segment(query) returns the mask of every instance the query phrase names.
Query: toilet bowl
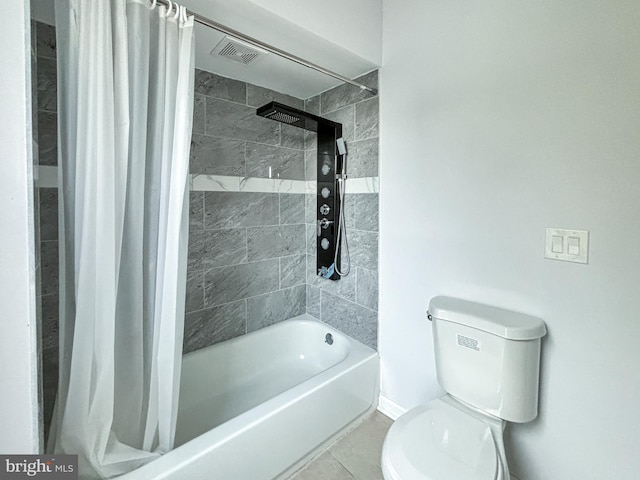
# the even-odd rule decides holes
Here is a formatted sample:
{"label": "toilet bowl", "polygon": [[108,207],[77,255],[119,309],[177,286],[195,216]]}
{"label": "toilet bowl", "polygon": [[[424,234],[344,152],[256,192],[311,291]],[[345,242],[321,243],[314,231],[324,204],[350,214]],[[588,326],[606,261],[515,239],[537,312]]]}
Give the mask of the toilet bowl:
{"label": "toilet bowl", "polygon": [[509,478],[504,450],[503,437],[504,420],[479,413],[448,395],[415,408],[402,415],[391,427],[385,439],[382,455],[382,469],[385,480],[504,480]]}
{"label": "toilet bowl", "polygon": [[432,324],[436,371],[438,383],[447,394],[409,411],[396,420],[389,430],[384,443],[381,462],[385,480],[510,480],[509,470],[505,453],[503,433],[507,421],[519,423],[529,422],[537,417],[540,349],[541,339],[546,333],[545,324],[539,318],[499,308],[449,297],[435,297],[430,301],[428,317]]}

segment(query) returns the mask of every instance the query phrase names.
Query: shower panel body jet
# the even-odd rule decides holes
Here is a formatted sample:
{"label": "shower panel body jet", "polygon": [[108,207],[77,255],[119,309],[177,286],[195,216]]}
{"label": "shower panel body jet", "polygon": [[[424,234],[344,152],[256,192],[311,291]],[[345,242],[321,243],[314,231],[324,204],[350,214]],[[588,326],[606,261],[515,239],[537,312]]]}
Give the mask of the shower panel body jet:
{"label": "shower panel body jet", "polygon": [[316,228],[317,239],[316,252],[316,275],[333,280],[337,280],[341,278],[336,270],[340,270],[340,260],[341,254],[338,242],[338,222],[342,207],[337,182],[337,174],[342,171],[342,165],[343,157],[338,155],[336,143],[342,136],[342,124],[334,122],[276,102],[272,102],[257,109],[257,115],[317,133],[317,148],[316,217],[317,221]]}

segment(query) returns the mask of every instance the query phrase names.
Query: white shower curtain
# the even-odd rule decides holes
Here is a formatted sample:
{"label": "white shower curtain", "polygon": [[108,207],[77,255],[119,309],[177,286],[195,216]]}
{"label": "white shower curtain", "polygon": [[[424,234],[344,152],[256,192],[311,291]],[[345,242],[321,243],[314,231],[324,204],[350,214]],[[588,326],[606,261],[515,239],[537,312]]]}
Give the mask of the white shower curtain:
{"label": "white shower curtain", "polygon": [[188,232],[188,167],[193,101],[194,49],[193,21],[182,8],[179,15],[143,0],[56,0],[58,63],[60,249],[60,368],[59,389],[49,443],[52,452],[79,454],[80,478],[106,478],[129,471],[173,448],[182,350]]}

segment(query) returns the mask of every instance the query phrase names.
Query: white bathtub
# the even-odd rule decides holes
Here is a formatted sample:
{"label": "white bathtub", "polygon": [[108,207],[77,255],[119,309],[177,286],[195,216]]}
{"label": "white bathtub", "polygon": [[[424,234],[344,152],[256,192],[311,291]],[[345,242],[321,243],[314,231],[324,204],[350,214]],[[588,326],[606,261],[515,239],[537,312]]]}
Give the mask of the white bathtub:
{"label": "white bathtub", "polygon": [[[187,354],[183,358],[182,376],[176,436],[176,448],[153,462],[118,478],[122,480],[142,480],[161,479],[270,480],[289,473],[320,446],[377,406],[379,378],[379,360],[376,352],[308,315],[303,315],[246,335]],[[325,342],[327,333],[332,336],[333,344]]]}

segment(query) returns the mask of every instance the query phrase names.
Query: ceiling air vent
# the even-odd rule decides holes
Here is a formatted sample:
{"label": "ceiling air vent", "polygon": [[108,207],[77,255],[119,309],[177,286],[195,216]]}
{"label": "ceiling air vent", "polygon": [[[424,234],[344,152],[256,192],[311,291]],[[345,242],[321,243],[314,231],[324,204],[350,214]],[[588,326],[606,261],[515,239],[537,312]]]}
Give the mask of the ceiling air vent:
{"label": "ceiling air vent", "polygon": [[261,49],[232,37],[225,36],[211,52],[211,55],[218,55],[243,64],[246,65],[253,62],[260,57],[268,53],[265,50]]}

